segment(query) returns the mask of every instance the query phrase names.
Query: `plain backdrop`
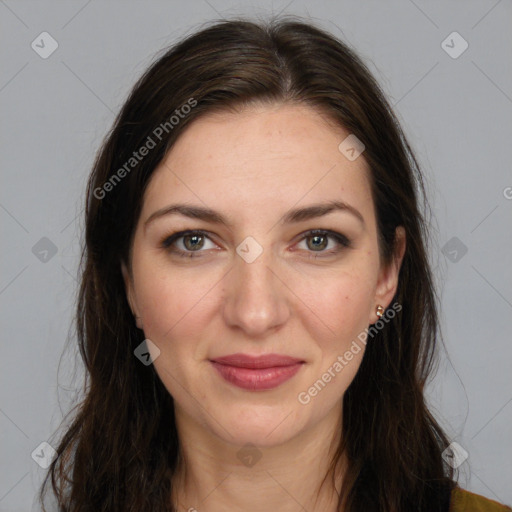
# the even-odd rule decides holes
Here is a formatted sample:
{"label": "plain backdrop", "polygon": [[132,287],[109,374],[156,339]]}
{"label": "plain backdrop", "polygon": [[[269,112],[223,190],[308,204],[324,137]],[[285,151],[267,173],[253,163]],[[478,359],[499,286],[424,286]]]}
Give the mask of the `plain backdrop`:
{"label": "plain backdrop", "polygon": [[[0,511],[39,510],[34,499],[45,472],[34,456],[55,440],[55,430],[80,390],[82,371],[71,331],[77,282],[77,268],[83,224],[84,187],[95,154],[133,83],[151,62],[157,52],[212,20],[238,15],[259,16],[280,12],[307,17],[351,45],[363,58],[385,90],[422,165],[433,210],[431,260],[440,297],[444,343],[438,372],[428,389],[428,401],[452,441],[457,442],[469,456],[459,467],[461,486],[502,502],[512,503],[512,398],[510,321],[512,310],[512,175],[511,171],[512,109],[512,3],[490,0],[456,2],[411,0],[377,1],[258,1],[199,0],[195,1],[28,1],[0,0],[1,46],[2,61],[0,83],[2,169],[0,212],[2,247],[0,286],[2,341],[0,404]],[[71,347],[64,351],[69,334]]]}

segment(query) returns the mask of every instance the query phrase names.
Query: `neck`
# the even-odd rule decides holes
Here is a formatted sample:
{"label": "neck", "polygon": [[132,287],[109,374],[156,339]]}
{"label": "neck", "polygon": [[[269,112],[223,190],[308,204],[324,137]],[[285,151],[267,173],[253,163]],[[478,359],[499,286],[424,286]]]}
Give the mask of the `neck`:
{"label": "neck", "polygon": [[180,449],[178,467],[173,479],[172,486],[175,499],[175,509],[181,512],[218,512],[232,509],[250,512],[273,510],[284,512],[295,512],[301,510],[312,512],[334,512],[338,510],[337,506],[341,483],[341,467],[337,466],[335,475],[330,469],[330,463],[341,438],[341,409],[335,409],[320,423],[282,445],[261,447],[229,443],[209,432],[180,413],[176,415],[176,424],[180,441]]}

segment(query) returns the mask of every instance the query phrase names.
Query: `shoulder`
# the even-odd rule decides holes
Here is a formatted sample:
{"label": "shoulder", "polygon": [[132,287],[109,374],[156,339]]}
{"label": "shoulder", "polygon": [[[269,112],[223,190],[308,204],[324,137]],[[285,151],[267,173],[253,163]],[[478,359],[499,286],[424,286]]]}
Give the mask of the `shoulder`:
{"label": "shoulder", "polygon": [[459,487],[455,487],[451,493],[451,498],[449,512],[503,512],[512,511],[510,507],[480,495],[470,492]]}

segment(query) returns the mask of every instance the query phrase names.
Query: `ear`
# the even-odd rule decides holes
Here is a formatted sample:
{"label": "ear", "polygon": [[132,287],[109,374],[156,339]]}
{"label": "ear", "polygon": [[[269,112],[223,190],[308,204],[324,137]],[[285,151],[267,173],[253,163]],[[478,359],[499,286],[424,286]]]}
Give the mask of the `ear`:
{"label": "ear", "polygon": [[379,318],[376,314],[377,305],[381,305],[385,310],[389,305],[395,294],[398,286],[398,281],[399,273],[405,252],[406,246],[406,234],[403,226],[397,226],[395,233],[395,253],[392,262],[387,266],[380,269],[376,290],[374,310],[370,313],[370,324],[378,322]]}
{"label": "ear", "polygon": [[137,327],[140,329],[143,329],[143,327],[136,301],[135,296],[133,278],[130,272],[126,266],[124,262],[121,262],[121,269],[125,286],[126,294],[129,305],[132,312],[135,317]]}

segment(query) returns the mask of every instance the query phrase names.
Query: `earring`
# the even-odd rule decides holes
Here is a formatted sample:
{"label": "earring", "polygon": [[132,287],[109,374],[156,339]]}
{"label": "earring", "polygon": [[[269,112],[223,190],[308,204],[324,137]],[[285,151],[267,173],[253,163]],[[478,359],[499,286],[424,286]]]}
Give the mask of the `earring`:
{"label": "earring", "polygon": [[384,308],[380,305],[378,305],[376,309],[376,315],[377,315],[379,319],[383,316]]}

